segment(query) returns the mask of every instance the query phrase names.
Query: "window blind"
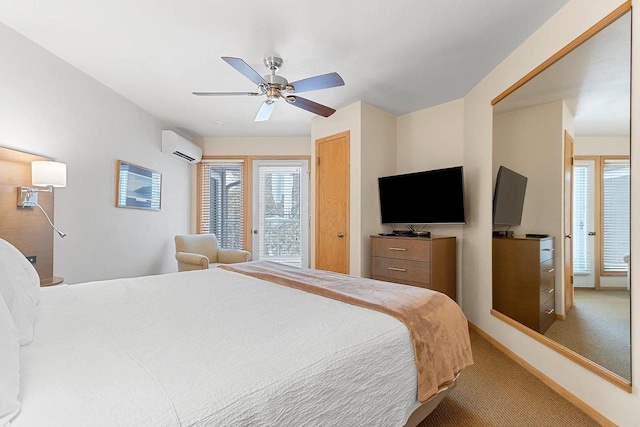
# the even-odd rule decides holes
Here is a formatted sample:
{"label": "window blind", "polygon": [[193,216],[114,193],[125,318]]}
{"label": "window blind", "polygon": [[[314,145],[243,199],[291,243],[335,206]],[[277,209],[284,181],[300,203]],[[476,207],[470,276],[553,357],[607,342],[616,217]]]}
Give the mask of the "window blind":
{"label": "window blind", "polygon": [[244,160],[203,160],[200,164],[200,215],[198,227],[199,233],[212,233],[216,235],[222,248],[229,249],[243,249],[244,243],[244,193],[245,189]]}
{"label": "window blind", "polygon": [[591,195],[591,189],[593,186],[593,181],[592,170],[587,162],[577,160],[574,165],[573,173],[573,268],[575,273],[591,273],[592,269],[591,261],[593,255],[588,233],[593,230],[593,224],[590,223]]}
{"label": "window blind", "polygon": [[626,264],[623,258],[629,253],[630,243],[629,239],[630,219],[630,159],[604,159],[602,180],[603,202],[603,272],[626,272]]}

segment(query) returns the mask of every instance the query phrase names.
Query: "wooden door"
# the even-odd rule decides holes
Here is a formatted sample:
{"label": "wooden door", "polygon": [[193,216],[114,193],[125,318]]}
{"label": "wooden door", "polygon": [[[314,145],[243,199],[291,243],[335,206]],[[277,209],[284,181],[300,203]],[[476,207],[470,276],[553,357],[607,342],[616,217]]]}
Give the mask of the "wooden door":
{"label": "wooden door", "polygon": [[569,310],[573,307],[574,303],[573,268],[573,248],[572,237],[573,223],[572,219],[573,205],[573,164],[574,142],[572,137],[565,130],[564,139],[564,224],[563,230],[564,238],[564,313],[566,317]]}
{"label": "wooden door", "polygon": [[350,135],[348,131],[342,133],[316,140],[315,148],[316,152],[316,187],[315,191],[316,219],[315,258],[315,268],[342,273],[349,273],[349,175],[349,161]]}

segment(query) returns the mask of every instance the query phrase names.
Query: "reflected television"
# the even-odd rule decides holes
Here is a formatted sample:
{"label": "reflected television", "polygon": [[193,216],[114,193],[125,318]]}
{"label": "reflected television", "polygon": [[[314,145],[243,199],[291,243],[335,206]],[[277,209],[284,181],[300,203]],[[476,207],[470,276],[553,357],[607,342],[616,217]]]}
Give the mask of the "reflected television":
{"label": "reflected television", "polygon": [[505,225],[512,226],[521,224],[522,214],[528,178],[504,166],[500,166],[496,180],[493,202],[493,225]]}

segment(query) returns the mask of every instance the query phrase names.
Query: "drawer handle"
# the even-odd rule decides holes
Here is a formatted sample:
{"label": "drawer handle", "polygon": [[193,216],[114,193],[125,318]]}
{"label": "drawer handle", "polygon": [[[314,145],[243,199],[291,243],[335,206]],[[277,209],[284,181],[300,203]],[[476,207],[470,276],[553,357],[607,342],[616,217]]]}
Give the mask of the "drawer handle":
{"label": "drawer handle", "polygon": [[389,270],[404,272],[406,272],[406,269],[402,268],[392,267],[388,267]]}
{"label": "drawer handle", "polygon": [[549,315],[553,314],[555,310],[553,309],[547,309],[549,310],[545,310],[544,313],[548,315]]}
{"label": "drawer handle", "polygon": [[548,294],[550,294],[554,292],[556,290],[552,288],[546,288],[548,289],[544,289],[544,292]]}
{"label": "drawer handle", "polygon": [[555,268],[552,268],[550,269],[543,270],[546,271],[544,272],[551,273],[555,271]]}
{"label": "drawer handle", "polygon": [[390,247],[387,249],[394,251],[404,251],[408,250],[406,248]]}
{"label": "drawer handle", "polygon": [[552,252],[555,250],[552,248],[543,248],[542,251]]}

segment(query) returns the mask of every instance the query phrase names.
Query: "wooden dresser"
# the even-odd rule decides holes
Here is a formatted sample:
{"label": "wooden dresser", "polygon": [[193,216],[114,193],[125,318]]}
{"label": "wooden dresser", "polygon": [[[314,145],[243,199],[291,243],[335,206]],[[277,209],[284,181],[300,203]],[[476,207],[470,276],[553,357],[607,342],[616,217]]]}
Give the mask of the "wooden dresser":
{"label": "wooden dresser", "polygon": [[513,237],[515,238],[493,238],[493,308],[501,313],[538,332],[543,333],[551,326],[555,319],[555,282],[554,259],[554,237],[542,238]]}
{"label": "wooden dresser", "polygon": [[426,238],[422,237],[387,236],[371,235],[372,268],[371,275],[373,279],[388,281],[422,287],[442,292],[455,300],[456,296],[456,237],[442,236]]}

